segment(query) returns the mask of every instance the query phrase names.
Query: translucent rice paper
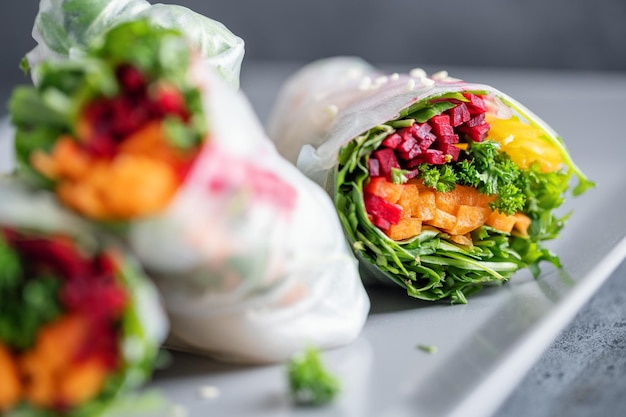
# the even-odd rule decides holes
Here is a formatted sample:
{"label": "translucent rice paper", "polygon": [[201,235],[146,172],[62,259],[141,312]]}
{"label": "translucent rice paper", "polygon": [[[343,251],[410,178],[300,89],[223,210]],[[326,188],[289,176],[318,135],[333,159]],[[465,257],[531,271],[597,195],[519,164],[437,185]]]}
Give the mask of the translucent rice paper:
{"label": "translucent rice paper", "polygon": [[38,45],[26,55],[35,83],[36,81],[36,68],[41,62],[79,56],[96,40],[110,28],[122,22],[144,18],[161,27],[179,30],[201,54],[203,60],[212,67],[232,86],[238,87],[240,68],[244,53],[244,41],[235,35],[221,23],[197,13],[183,6],[168,4],[151,4],[145,0],[41,0],[32,33],[33,38],[37,41]]}
{"label": "translucent rice paper", "polygon": [[530,119],[555,139],[558,135],[542,120],[509,96],[487,85],[468,83],[449,77],[444,72],[428,78],[423,71],[414,71],[410,74],[392,74],[382,73],[361,59],[353,57],[334,57],[313,62],[300,70],[287,81],[279,94],[268,123],[268,134],[276,144],[278,151],[308,176],[327,189],[329,193],[333,193],[332,175],[338,163],[337,158],[339,149],[356,137],[374,127],[397,118],[400,111],[414,103],[434,95],[467,90],[481,90],[492,94],[497,99],[491,103],[500,117],[506,117],[512,110],[500,102],[502,98],[524,116]]}
{"label": "translucent rice paper", "polygon": [[[125,389],[133,389],[148,379],[158,351],[167,334],[168,322],[157,290],[151,281],[143,275],[141,268],[131,257],[124,255],[122,269],[122,284],[130,296],[130,306],[133,325],[123,327],[123,337],[121,353],[124,359]],[[14,228],[33,231],[47,235],[61,234],[73,237],[85,250],[95,250],[102,247],[109,248],[114,247],[122,253],[118,242],[98,237],[94,228],[59,205],[52,193],[40,190],[36,191],[25,187],[13,179],[0,175],[0,226],[8,226]]]}
{"label": "translucent rice paper", "polygon": [[225,361],[256,363],[283,361],[309,345],[327,348],[345,344],[357,337],[369,312],[369,301],[358,274],[357,263],[345,242],[339,220],[327,194],[280,156],[264,133],[249,104],[242,94],[230,88],[209,70],[196,70],[195,75],[202,92],[210,133],[190,173],[167,209],[155,217],[131,222],[128,234],[129,245],[155,279],[164,297],[171,321],[171,337],[168,346],[212,356]]}
{"label": "translucent rice paper", "polygon": [[0,118],[0,176],[11,172],[14,168],[15,161],[14,148],[14,143],[13,138],[16,131],[10,123],[8,115],[4,117]]}

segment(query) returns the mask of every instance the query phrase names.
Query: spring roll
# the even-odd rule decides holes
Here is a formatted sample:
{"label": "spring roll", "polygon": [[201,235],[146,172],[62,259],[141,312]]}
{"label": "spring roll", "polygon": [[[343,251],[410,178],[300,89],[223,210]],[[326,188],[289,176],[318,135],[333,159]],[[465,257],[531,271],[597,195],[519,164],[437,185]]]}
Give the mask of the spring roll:
{"label": "spring roll", "polygon": [[490,86],[463,82],[442,72],[429,76],[421,69],[407,74],[385,74],[358,58],[337,57],[311,63],[288,80],[279,95],[267,129],[281,153],[332,195],[346,235],[366,274],[403,287],[411,297],[426,300],[448,299],[455,303],[466,303],[466,297],[486,285],[504,283],[518,270],[528,267],[536,275],[543,260],[560,267],[559,257],[545,247],[544,241],[557,237],[567,216],[558,216],[556,211],[564,201],[573,175],[579,180],[572,193],[577,196],[593,185],[575,164],[560,137],[541,119],[508,95]]}
{"label": "spring roll", "polygon": [[369,310],[369,301],[358,275],[357,262],[344,241],[340,224],[328,195],[279,155],[267,137],[243,94],[224,82],[209,65],[194,59],[193,50],[177,32],[157,27],[144,19],[120,24],[105,34],[103,41],[83,58],[40,64],[38,85],[17,90],[11,100],[12,120],[16,127],[17,176],[43,187],[52,187],[62,204],[95,223],[120,234],[162,291],[172,324],[168,346],[241,362],[268,362],[284,360],[311,343],[323,348],[347,344],[359,334]]}
{"label": "spring roll", "polygon": [[99,415],[135,390],[151,376],[158,350],[165,337],[168,324],[156,289],[137,264],[112,242],[97,238],[89,227],[57,204],[49,193],[31,191],[10,180],[2,179],[0,185],[0,411],[3,416],[86,416]]}
{"label": "spring roll", "polygon": [[30,68],[34,83],[38,81],[37,68],[43,62],[56,61],[84,55],[94,42],[105,32],[121,23],[140,19],[144,19],[161,28],[172,29],[182,32],[197,51],[200,59],[213,68],[228,83],[236,88],[239,84],[239,72],[244,53],[244,41],[221,23],[180,5],[170,4],[152,4],[145,0],[41,0],[32,33],[37,45],[25,57],[22,63],[26,70]]}

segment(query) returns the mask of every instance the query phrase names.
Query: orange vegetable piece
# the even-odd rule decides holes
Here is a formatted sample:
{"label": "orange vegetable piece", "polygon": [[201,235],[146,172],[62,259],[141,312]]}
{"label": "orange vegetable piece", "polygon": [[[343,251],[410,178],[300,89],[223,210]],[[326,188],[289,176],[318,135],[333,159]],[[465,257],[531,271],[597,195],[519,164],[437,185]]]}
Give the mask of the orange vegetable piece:
{"label": "orange vegetable piece", "polygon": [[20,400],[22,393],[22,385],[19,376],[15,360],[12,354],[7,347],[0,343],[0,414],[1,414],[13,408]]}
{"label": "orange vegetable piece", "polygon": [[489,216],[489,209],[481,207],[461,204],[458,208],[455,226],[449,228],[449,233],[456,235],[463,235],[468,233],[483,225]]}
{"label": "orange vegetable piece", "polygon": [[178,185],[178,180],[172,167],[163,162],[138,155],[120,154],[112,162],[94,164],[86,174],[81,181],[62,183],[58,189],[59,197],[64,203],[88,217],[104,220],[115,220],[128,219],[155,213],[167,206],[177,189]]}
{"label": "orange vegetable piece", "polygon": [[528,229],[532,221],[529,217],[524,214],[520,212],[513,214],[513,217],[515,217],[516,223],[515,221],[514,229],[518,231],[521,235],[526,236],[528,236]]}
{"label": "orange vegetable piece", "polygon": [[423,221],[432,226],[436,227],[440,229],[450,229],[454,227],[457,220],[455,216],[443,210],[436,208],[434,214],[433,220]]}
{"label": "orange vegetable piece", "polygon": [[414,184],[405,184],[403,187],[403,191],[397,203],[403,208],[402,214],[403,218],[416,217],[419,212],[419,204],[420,204],[418,187]]}
{"label": "orange vegetable piece", "polygon": [[419,208],[416,212],[412,213],[413,216],[419,218],[424,221],[432,220],[435,216],[435,212],[437,208],[436,203],[435,192],[425,189],[424,191],[420,191],[419,196]]}
{"label": "orange vegetable piece", "polygon": [[388,203],[396,204],[400,198],[401,194],[403,193],[404,185],[400,184],[396,184],[389,182],[383,177],[372,177],[364,189],[364,191],[382,198],[386,200]]}
{"label": "orange vegetable piece", "polygon": [[62,404],[73,407],[89,400],[98,394],[102,388],[106,379],[108,373],[106,368],[101,361],[95,358],[86,361],[77,363],[68,368],[60,377],[57,396]]}
{"label": "orange vegetable piece", "polygon": [[[31,403],[39,407],[48,408],[52,407],[55,403],[55,389],[54,370],[49,367],[49,365],[42,356],[37,354],[36,350],[30,350],[23,354],[20,359],[20,369],[25,382],[24,387],[24,397]],[[64,356],[65,353],[58,352],[60,356]]]}
{"label": "orange vegetable piece", "polygon": [[507,215],[496,210],[491,212],[489,216],[485,222],[485,224],[499,231],[509,233],[511,232],[516,221],[516,218],[512,215]]}
{"label": "orange vegetable piece", "polygon": [[[65,367],[72,359],[74,353],[78,351],[79,347],[84,343],[88,328],[88,323],[83,317],[76,315],[67,315],[39,329],[37,336],[35,349],[37,353],[45,363],[47,368],[55,370]],[[65,355],[58,353],[64,351]]]}
{"label": "orange vegetable piece", "polygon": [[421,233],[422,221],[416,218],[402,218],[397,225],[391,225],[386,233],[393,240],[402,240],[410,238],[416,236]]}
{"label": "orange vegetable piece", "polygon": [[456,243],[463,245],[470,246],[474,245],[473,244],[473,242],[471,238],[468,234],[464,235],[451,235],[449,239]]}

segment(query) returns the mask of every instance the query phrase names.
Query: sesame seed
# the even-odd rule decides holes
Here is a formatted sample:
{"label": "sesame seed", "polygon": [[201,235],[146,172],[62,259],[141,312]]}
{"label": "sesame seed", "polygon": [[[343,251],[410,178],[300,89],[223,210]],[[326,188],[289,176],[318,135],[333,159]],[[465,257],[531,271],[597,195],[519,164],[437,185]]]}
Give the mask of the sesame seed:
{"label": "sesame seed", "polygon": [[410,71],[410,76],[416,78],[421,78],[426,77],[427,74],[424,69],[420,68],[415,68]]}
{"label": "sesame seed", "polygon": [[394,73],[390,76],[390,80],[393,81],[397,81],[399,79],[399,75],[398,73]]}
{"label": "sesame seed", "polygon": [[381,76],[375,79],[375,84],[380,85],[384,84],[388,82],[388,77],[384,76]]}
{"label": "sesame seed", "polygon": [[335,117],[336,116],[338,112],[338,108],[336,105],[332,104],[331,104],[326,107],[326,112],[331,119]]}
{"label": "sesame seed", "polygon": [[423,84],[421,85],[428,86],[433,86],[435,83],[436,82],[432,79],[425,77],[422,78],[421,77],[419,81]]}
{"label": "sesame seed", "polygon": [[441,81],[447,79],[449,76],[447,71],[440,71],[433,74],[432,74],[431,78],[435,80],[439,80]]}
{"label": "sesame seed", "polygon": [[372,81],[370,77],[363,77],[359,85],[359,90],[366,90],[370,88]]}
{"label": "sesame seed", "polygon": [[415,87],[416,83],[414,79],[409,79],[407,83],[407,91],[412,91]]}

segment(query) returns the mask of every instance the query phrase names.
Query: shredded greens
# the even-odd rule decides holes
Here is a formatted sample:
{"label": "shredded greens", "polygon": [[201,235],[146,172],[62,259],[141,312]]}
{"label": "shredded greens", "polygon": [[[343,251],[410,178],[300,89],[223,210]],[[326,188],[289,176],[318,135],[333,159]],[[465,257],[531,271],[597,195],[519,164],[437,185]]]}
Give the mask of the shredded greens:
{"label": "shredded greens", "polygon": [[325,369],[320,357],[320,353],[318,349],[310,347],[301,355],[293,357],[287,364],[287,369],[289,384],[291,395],[295,402],[299,404],[312,405],[322,405],[331,402],[340,391],[340,384],[339,380]]}
{"label": "shredded greens", "polygon": [[[560,268],[559,258],[544,246],[541,242],[557,237],[569,215],[558,217],[554,211],[563,203],[572,173],[578,175],[582,184],[594,185],[569,164],[571,157],[563,158],[570,170],[544,173],[536,163],[524,170],[519,167],[501,150],[498,143],[490,140],[469,143],[458,162],[451,162],[441,165],[422,164],[418,166],[418,175],[428,187],[440,192],[452,191],[457,184],[475,187],[481,193],[496,197],[490,208],[506,214],[522,212],[532,220],[527,237],[503,232],[484,225],[471,233],[473,246],[462,245],[450,240],[450,236],[433,227],[424,226],[420,235],[403,241],[393,241],[369,221],[363,200],[363,189],[369,177],[368,168],[369,156],[403,119],[412,119],[422,122],[452,106],[446,100],[465,100],[461,94],[454,93],[417,103],[402,112],[399,119],[373,128],[351,141],[340,150],[338,167],[335,176],[335,203],[344,229],[356,255],[362,261],[372,265],[395,283],[405,288],[409,296],[425,300],[447,299],[454,303],[467,303],[467,297],[487,285],[497,285],[507,281],[517,270],[528,267],[536,277],[539,273],[539,262],[546,261]],[[401,169],[391,174],[395,183],[404,183]]]}

